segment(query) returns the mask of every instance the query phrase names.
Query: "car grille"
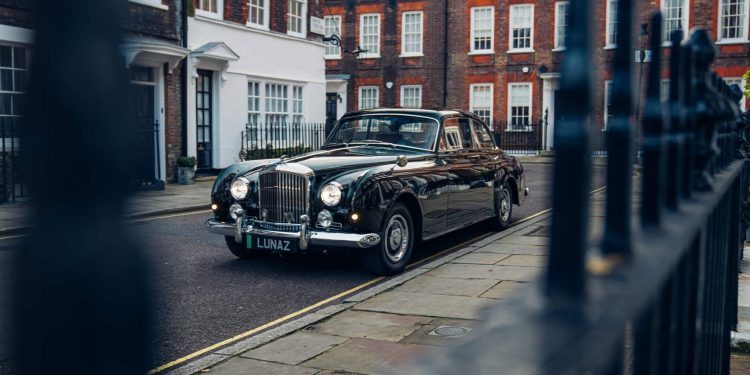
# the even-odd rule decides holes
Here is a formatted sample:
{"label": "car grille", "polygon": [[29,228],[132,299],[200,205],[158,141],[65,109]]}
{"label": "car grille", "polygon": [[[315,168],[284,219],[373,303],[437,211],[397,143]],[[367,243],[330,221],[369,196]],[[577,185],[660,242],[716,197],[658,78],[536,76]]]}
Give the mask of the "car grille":
{"label": "car grille", "polygon": [[[285,223],[300,223],[300,216],[306,213],[308,205],[308,181],[306,176],[288,172],[273,171],[261,174],[259,177],[260,186],[259,203],[261,215],[261,220],[270,222]],[[263,212],[267,212],[267,217],[263,217]]]}

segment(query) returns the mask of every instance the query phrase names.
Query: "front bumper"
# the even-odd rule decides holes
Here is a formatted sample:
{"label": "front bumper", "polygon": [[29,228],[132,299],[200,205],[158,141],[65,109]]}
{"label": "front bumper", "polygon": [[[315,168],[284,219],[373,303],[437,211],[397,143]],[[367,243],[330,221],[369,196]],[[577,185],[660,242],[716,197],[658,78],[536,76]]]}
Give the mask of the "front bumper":
{"label": "front bumper", "polygon": [[[238,243],[242,241],[243,234],[259,235],[277,238],[299,240],[299,249],[306,250],[309,245],[350,248],[369,248],[378,245],[381,239],[379,234],[374,233],[362,234],[333,232],[310,230],[306,222],[299,226],[299,231],[279,231],[259,228],[251,223],[245,226],[234,223],[223,222],[215,219],[210,219],[205,222],[205,226],[209,232],[236,238],[235,239]],[[245,222],[241,218],[238,223]]]}

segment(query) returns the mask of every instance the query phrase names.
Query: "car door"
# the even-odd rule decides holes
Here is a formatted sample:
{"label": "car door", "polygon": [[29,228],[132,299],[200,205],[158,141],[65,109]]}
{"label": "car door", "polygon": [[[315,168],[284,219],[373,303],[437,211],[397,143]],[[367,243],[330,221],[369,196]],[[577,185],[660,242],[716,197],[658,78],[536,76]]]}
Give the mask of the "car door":
{"label": "car door", "polygon": [[[472,132],[471,121],[468,117],[458,117],[446,121],[444,126],[447,146],[451,149],[446,150],[444,159],[449,175],[450,192],[448,198],[448,205],[447,224],[448,228],[462,226],[476,221],[480,218],[483,206],[487,205],[488,200],[486,192],[485,176],[486,172],[481,162],[482,156],[481,150],[478,149]],[[456,144],[456,140],[461,142]]]}
{"label": "car door", "polygon": [[492,135],[484,124],[476,119],[472,119],[472,133],[477,152],[473,154],[472,159],[474,163],[474,169],[478,171],[482,176],[484,186],[473,193],[475,198],[485,202],[478,208],[477,215],[482,219],[494,215],[494,188],[495,178],[497,174],[497,162],[493,156],[496,154],[495,145],[492,139]]}

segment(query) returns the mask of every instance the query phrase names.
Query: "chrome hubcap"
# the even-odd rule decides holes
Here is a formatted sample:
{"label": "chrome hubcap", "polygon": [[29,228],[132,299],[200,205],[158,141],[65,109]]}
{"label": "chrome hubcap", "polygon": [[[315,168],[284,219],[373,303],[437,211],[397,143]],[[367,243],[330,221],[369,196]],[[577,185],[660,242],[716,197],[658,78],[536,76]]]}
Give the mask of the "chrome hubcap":
{"label": "chrome hubcap", "polygon": [[499,214],[502,221],[506,221],[509,219],[511,206],[510,199],[510,192],[506,189],[502,189],[500,197],[499,210]]}
{"label": "chrome hubcap", "polygon": [[387,239],[386,246],[386,254],[391,262],[396,263],[402,259],[407,251],[409,238],[409,229],[405,218],[399,214],[395,214],[389,221],[386,227],[385,239]]}

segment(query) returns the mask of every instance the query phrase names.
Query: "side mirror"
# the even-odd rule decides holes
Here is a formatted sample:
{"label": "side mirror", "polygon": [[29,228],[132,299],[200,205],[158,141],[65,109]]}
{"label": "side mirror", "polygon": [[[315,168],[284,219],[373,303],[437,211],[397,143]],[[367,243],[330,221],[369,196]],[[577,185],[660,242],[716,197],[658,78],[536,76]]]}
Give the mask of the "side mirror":
{"label": "side mirror", "polygon": [[406,156],[402,155],[398,155],[396,159],[396,164],[400,167],[404,167],[408,164],[408,160]]}

